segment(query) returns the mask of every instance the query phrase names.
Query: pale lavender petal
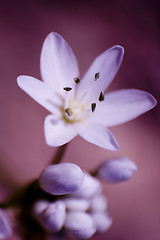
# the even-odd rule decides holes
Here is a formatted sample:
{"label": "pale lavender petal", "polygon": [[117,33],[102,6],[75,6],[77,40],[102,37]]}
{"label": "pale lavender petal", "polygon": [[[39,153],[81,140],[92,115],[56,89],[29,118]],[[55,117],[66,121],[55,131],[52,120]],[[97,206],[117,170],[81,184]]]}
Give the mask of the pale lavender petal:
{"label": "pale lavender petal", "polygon": [[123,123],[133,119],[146,112],[153,108],[156,105],[156,101],[154,97],[150,94],[144,91],[133,89],[129,89],[125,90],[120,90],[116,91],[106,94],[104,102],[100,102],[96,108],[95,115],[99,122],[100,122],[107,126],[111,126]]}
{"label": "pale lavender petal", "polygon": [[97,230],[96,233],[101,234],[99,233],[103,233],[109,229],[112,223],[112,218],[107,215],[109,214],[105,213],[94,213],[91,215],[92,217]]}
{"label": "pale lavender petal", "polygon": [[130,159],[123,157],[121,158],[116,158],[105,162],[100,165],[97,171],[97,176],[101,179],[109,183],[118,183],[124,181],[129,180],[136,171],[137,169],[136,165]]}
{"label": "pale lavender petal", "polygon": [[[85,91],[87,93],[86,96],[89,102],[90,101],[94,101],[94,102],[98,101],[99,96],[100,92],[104,92],[111,82],[115,76],[119,68],[122,61],[124,51],[122,47],[117,45],[107,50],[97,57],[83,78],[79,85],[77,90],[77,94],[79,97],[84,95]],[[95,82],[95,74],[99,72],[99,77]]]}
{"label": "pale lavender petal", "polygon": [[49,205],[41,214],[38,219],[41,224],[45,230],[49,231],[50,232],[56,232],[60,230],[63,226],[66,218],[66,210],[64,202],[59,200],[59,201],[54,202]]}
{"label": "pale lavender petal", "polygon": [[0,211],[0,239],[4,239],[8,237],[12,234],[12,231],[10,226],[3,212],[2,211],[1,209]]}
{"label": "pale lavender petal", "polygon": [[82,122],[77,123],[74,125],[76,130],[80,136],[89,142],[105,149],[115,151],[119,150],[119,146],[117,142],[111,132],[103,125],[98,122],[95,121],[94,117],[87,120],[85,120]]}
{"label": "pale lavender petal", "polygon": [[89,239],[96,231],[96,230],[93,219],[92,218],[88,213],[82,212],[69,212],[67,215],[65,223],[65,227],[67,230],[67,231],[71,236],[76,238],[77,239]]}
{"label": "pale lavender petal", "polygon": [[74,138],[77,134],[75,130],[74,130],[72,125],[67,123],[61,119],[54,119],[56,118],[52,115],[50,115],[46,117],[44,125],[44,132],[46,143],[50,146],[51,146],[55,147],[60,146],[68,142]]}
{"label": "pale lavender petal", "polygon": [[61,91],[65,87],[73,87],[71,86],[76,83],[74,83],[74,78],[77,78],[79,74],[78,66],[77,61],[74,54],[72,50],[65,40],[58,34],[53,32],[48,35],[45,40],[42,48],[40,65],[42,77],[45,82],[52,88]]}
{"label": "pale lavender petal", "polygon": [[82,185],[78,190],[73,193],[72,192],[71,198],[72,196],[80,198],[91,199],[95,197],[97,195],[102,191],[102,186],[100,182],[95,178],[93,177],[89,174],[84,172],[84,180]]}
{"label": "pale lavender petal", "polygon": [[53,113],[58,113],[60,107],[61,101],[60,97],[57,96],[59,95],[54,94],[54,92],[49,89],[45,83],[35,78],[28,76],[22,75],[17,78],[17,80],[18,86],[23,90],[31,97],[40,104],[44,107],[49,111]]}
{"label": "pale lavender petal", "polygon": [[56,164],[48,166],[41,174],[39,180],[41,188],[45,191],[51,194],[55,195],[59,195],[72,193],[76,191],[82,186],[84,179],[84,175],[82,171],[77,165],[70,163],[63,163],[59,164]]}

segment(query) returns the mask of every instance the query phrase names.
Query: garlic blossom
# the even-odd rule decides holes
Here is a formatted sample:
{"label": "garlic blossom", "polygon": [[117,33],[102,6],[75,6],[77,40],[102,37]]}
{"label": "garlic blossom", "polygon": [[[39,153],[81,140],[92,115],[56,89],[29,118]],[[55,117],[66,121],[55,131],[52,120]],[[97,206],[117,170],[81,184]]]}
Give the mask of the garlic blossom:
{"label": "garlic blossom", "polygon": [[65,40],[61,36],[56,33],[50,33],[45,40],[42,49],[40,61],[40,68],[43,82],[33,77],[22,75],[18,77],[17,81],[20,88],[22,89],[41,105],[52,113],[46,117],[44,125],[44,131],[46,143],[51,146],[60,146],[70,141],[78,134],[83,138],[89,142],[97,145],[103,148],[111,150],[118,150],[119,146],[116,140],[107,127],[123,123],[135,118],[154,107],[156,102],[152,95],[144,91],[133,89],[119,90],[104,94],[107,88],[115,76],[119,68],[122,61],[124,49],[118,45],[107,50],[98,56],[94,61],[82,79],[79,78],[79,71],[76,58],[72,50]]}

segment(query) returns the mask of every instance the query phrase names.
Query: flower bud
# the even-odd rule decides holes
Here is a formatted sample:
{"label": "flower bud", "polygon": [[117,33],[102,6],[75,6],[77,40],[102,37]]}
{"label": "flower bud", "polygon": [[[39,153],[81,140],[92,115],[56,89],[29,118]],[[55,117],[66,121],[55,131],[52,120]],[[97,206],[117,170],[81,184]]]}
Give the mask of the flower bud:
{"label": "flower bud", "polygon": [[5,216],[2,211],[1,209],[0,212],[0,239],[4,239],[8,237],[12,234],[12,230]]}
{"label": "flower bud", "polygon": [[64,202],[68,211],[87,211],[89,209],[90,205],[90,201],[86,199],[81,199],[68,197],[68,198],[63,199]]}
{"label": "flower bud", "polygon": [[47,208],[50,204],[50,202],[45,200],[40,200],[36,202],[35,203],[33,206],[32,213],[33,217],[38,218],[39,218],[40,214],[47,209]]}
{"label": "flower bud", "polygon": [[69,212],[67,215],[65,223],[65,227],[68,231],[68,234],[77,239],[87,239],[91,237],[96,231],[92,217],[87,213],[83,212]]}
{"label": "flower bud", "polygon": [[62,164],[57,164],[48,166],[45,170],[41,173],[39,181],[42,189],[47,192],[54,195],[59,195],[72,193],[76,191],[80,188],[82,184],[84,179],[84,175],[82,171],[77,165],[70,163],[60,163]]}
{"label": "flower bud", "polygon": [[57,201],[55,202],[50,204],[41,214],[38,219],[40,223],[44,228],[46,230],[50,232],[56,232],[60,230],[64,224],[66,216],[66,211],[65,204],[61,201]]}
{"label": "flower bud", "polygon": [[72,196],[74,196],[84,198],[90,199],[94,197],[100,193],[102,189],[101,183],[95,178],[90,175],[91,174],[85,173],[84,174],[84,181],[82,185],[79,189],[79,190],[73,193]]}
{"label": "flower bud", "polygon": [[106,181],[107,182],[112,183],[116,183],[124,181],[129,180],[136,171],[137,169],[136,165],[129,159],[127,158],[116,158],[102,163],[98,169],[97,174],[99,178]]}
{"label": "flower bud", "polygon": [[90,210],[92,212],[103,212],[107,210],[108,202],[106,198],[101,194],[99,195],[92,199],[94,200],[91,201]]}
{"label": "flower bud", "polygon": [[108,216],[108,214],[104,212],[105,213],[94,213],[91,215],[92,217],[97,230],[96,232],[99,233],[103,233],[108,230],[112,223],[112,219]]}

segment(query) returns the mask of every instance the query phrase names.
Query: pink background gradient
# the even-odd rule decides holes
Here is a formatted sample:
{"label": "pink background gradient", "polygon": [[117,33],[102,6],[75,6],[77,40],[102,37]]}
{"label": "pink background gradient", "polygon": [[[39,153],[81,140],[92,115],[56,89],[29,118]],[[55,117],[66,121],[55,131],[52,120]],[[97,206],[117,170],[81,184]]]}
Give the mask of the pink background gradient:
{"label": "pink background gradient", "polygon": [[[0,180],[3,186],[9,190],[5,193],[11,193],[13,189],[33,179],[37,178],[42,170],[49,162],[56,150],[46,145],[43,133],[43,123],[48,112],[35,102],[17,87],[16,80],[18,75],[24,74],[40,78],[39,60],[42,44],[47,34],[53,31],[57,32],[65,38],[72,48],[79,62],[81,77],[97,55],[116,44],[124,46],[125,54],[122,65],[109,90],[121,88],[138,88],[152,93],[159,102],[160,98],[160,58],[159,5],[157,0],[147,1],[128,0],[112,1],[103,0],[95,1],[53,1],[49,0],[35,1],[1,0],[0,5],[0,106],[1,111],[0,118]],[[81,138],[77,137],[70,143],[63,161],[76,163],[85,170],[92,170],[104,160],[111,157],[126,156],[132,159],[137,165],[138,171],[130,181],[115,185],[104,184],[104,190],[109,201],[110,213],[113,218],[113,224],[109,231],[101,236],[93,237],[93,239],[126,240],[160,240],[160,133],[160,116],[158,103],[156,108],[137,119],[125,124],[111,128],[122,149],[117,152],[110,152],[90,144]],[[20,239],[15,235],[15,239]]]}

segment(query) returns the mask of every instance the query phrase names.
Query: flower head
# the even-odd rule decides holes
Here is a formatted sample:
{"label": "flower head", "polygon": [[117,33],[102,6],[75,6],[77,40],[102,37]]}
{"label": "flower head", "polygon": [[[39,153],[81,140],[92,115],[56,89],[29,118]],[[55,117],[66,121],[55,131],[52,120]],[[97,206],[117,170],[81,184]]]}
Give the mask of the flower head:
{"label": "flower head", "polygon": [[78,134],[89,142],[97,145],[103,148],[111,150],[115,150],[119,149],[118,144],[114,137],[107,127],[126,122],[140,115],[154,107],[156,102],[152,95],[143,91],[133,89],[116,91],[106,94],[104,93],[116,74],[122,61],[123,55],[123,48],[117,45],[104,52],[97,57],[82,79],[79,78],[79,73],[77,61],[72,50],[63,38],[56,33],[50,33],[45,40],[42,48],[40,64],[41,72],[43,81],[40,81],[32,77],[22,75],[18,77],[17,81],[19,86],[35,100],[52,113],[46,117],[44,126],[45,138],[48,145],[53,146],[59,146],[68,142]]}

